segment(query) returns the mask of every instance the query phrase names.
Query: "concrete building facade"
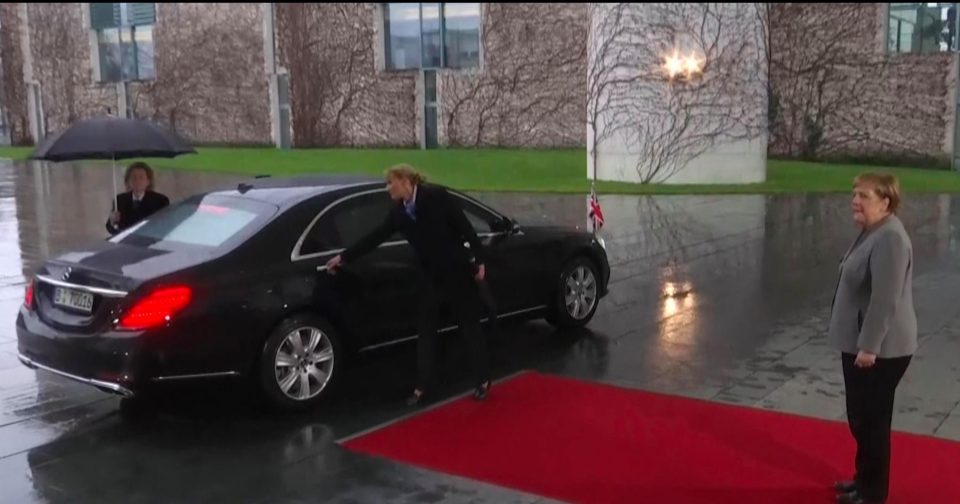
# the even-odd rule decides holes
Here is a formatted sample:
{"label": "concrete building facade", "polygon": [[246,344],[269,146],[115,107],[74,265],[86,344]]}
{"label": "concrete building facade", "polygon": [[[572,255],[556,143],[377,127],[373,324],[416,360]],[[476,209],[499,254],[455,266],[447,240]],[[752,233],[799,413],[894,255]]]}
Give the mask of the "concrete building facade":
{"label": "concrete building facade", "polygon": [[[80,117],[106,113],[154,118],[168,123],[197,144],[296,146],[519,147],[587,147],[592,6],[621,4],[387,4],[365,3],[314,4],[60,3],[42,4],[0,3],[0,102],[5,133],[14,144],[31,144]],[[734,9],[755,8],[762,41],[750,46],[767,61],[767,138],[718,152],[726,159],[768,147],[772,156],[932,159],[949,164],[957,151],[957,4],[735,4]],[[705,77],[728,68],[705,62]],[[746,180],[744,173],[726,172],[725,180]],[[637,25],[658,33],[654,18]]]}
{"label": "concrete building facade", "polygon": [[583,145],[583,128],[587,16],[583,4],[166,4],[11,4],[0,6],[5,103],[15,143],[31,143],[81,117],[103,113],[155,118],[169,123],[188,138],[203,144],[263,144],[303,146],[455,146],[574,147]]}
{"label": "concrete building facade", "polygon": [[956,121],[958,74],[957,3],[842,3],[838,4],[771,4],[769,19],[771,154],[793,157],[845,158],[887,161],[924,161],[959,167],[952,159],[957,152]]}

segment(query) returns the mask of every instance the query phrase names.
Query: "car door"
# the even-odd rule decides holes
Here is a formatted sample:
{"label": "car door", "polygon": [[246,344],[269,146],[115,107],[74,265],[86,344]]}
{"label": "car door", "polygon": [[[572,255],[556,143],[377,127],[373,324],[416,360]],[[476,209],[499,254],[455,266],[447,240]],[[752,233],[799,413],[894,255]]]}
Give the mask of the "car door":
{"label": "car door", "polygon": [[[358,259],[342,266],[334,276],[323,270],[319,281],[324,281],[331,285],[345,325],[362,339],[361,346],[369,346],[410,336],[415,332],[418,271],[413,253],[409,245],[401,235],[395,234],[373,251]],[[333,204],[317,221],[305,240],[304,250],[326,251],[325,260],[353,245],[382,223],[390,210],[392,203],[385,190],[372,190],[344,198]]]}
{"label": "car door", "polygon": [[535,298],[537,277],[533,274],[537,269],[537,252],[530,247],[522,232],[516,232],[509,220],[462,194],[455,193],[465,214],[485,246],[488,258],[486,262],[487,276],[486,283],[495,300],[498,313],[502,315],[524,310],[542,304],[541,300]]}

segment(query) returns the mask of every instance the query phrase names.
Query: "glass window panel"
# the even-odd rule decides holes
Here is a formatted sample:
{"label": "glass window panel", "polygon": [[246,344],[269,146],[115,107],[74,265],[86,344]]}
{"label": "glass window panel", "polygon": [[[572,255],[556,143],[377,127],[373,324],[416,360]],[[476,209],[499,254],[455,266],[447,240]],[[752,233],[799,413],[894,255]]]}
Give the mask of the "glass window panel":
{"label": "glass window panel", "polygon": [[127,8],[126,16],[129,24],[134,26],[151,25],[155,23],[156,18],[155,7],[155,3],[128,3]]}
{"label": "glass window panel", "polygon": [[440,68],[442,63],[441,56],[442,47],[440,17],[440,3],[424,3],[422,6],[422,42],[423,51],[422,62],[424,68]]}
{"label": "glass window panel", "polygon": [[120,33],[120,39],[122,63],[122,75],[124,80],[131,80],[136,79],[137,75],[136,47],[134,43],[133,32],[132,28],[127,27],[122,29]]}
{"label": "glass window panel", "polygon": [[445,37],[445,44],[446,66],[452,68],[465,68],[479,66],[480,58],[480,3],[471,3],[455,4],[449,3],[444,5]]}
{"label": "glass window panel", "polygon": [[90,3],[90,9],[91,27],[96,30],[119,27],[120,25],[120,3]]}
{"label": "glass window panel", "polygon": [[[301,254],[310,254],[346,248],[356,243],[364,236],[371,232],[386,219],[392,207],[392,201],[384,191],[353,198],[340,203],[329,212],[311,229],[310,233],[301,248]],[[397,231],[386,241],[396,241],[405,239]]]}
{"label": "glass window panel", "polygon": [[226,244],[230,240],[257,227],[274,214],[276,210],[272,205],[246,200],[238,200],[208,196],[199,201],[181,202],[110,239],[114,243],[135,246],[148,246],[169,250],[214,249]]}
{"label": "glass window panel", "polygon": [[944,10],[943,15],[945,23],[944,44],[945,46],[943,50],[947,51],[956,50],[957,22],[957,4],[952,4]]}
{"label": "glass window panel", "polygon": [[122,74],[122,59],[120,41],[120,31],[116,28],[111,28],[98,31],[99,60],[100,58],[101,81],[108,82],[117,82],[121,80]]}
{"label": "glass window panel", "polygon": [[456,196],[455,200],[459,200],[462,209],[469,222],[470,222],[476,233],[480,234],[492,232],[492,228],[488,219],[490,217],[487,213],[480,210],[473,204],[462,198]]}
{"label": "glass window panel", "polygon": [[892,3],[890,9],[888,39],[888,48],[890,52],[909,53],[932,53],[950,51],[956,44],[957,20],[955,3]]}
{"label": "glass window panel", "polygon": [[136,26],[134,29],[134,38],[136,46],[137,76],[140,80],[150,80],[156,77],[154,58],[153,26],[147,25],[145,26]]}
{"label": "glass window panel", "polygon": [[388,69],[413,69],[420,68],[420,5],[416,3],[391,3],[385,5],[385,19],[386,65]]}

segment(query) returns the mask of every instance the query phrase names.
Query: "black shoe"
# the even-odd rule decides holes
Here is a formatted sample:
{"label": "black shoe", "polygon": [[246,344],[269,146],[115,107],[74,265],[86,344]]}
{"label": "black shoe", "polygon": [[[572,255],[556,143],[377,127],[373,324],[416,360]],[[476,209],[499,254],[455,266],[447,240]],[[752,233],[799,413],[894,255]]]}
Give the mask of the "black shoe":
{"label": "black shoe", "polygon": [[479,400],[483,400],[488,396],[489,390],[491,386],[491,382],[488,380],[481,384],[482,385],[477,386],[474,392],[474,399]]}
{"label": "black shoe", "polygon": [[834,490],[838,493],[850,493],[857,490],[858,486],[856,480],[847,480],[835,482],[833,486]]}
{"label": "black shoe", "polygon": [[842,493],[837,495],[836,502],[839,504],[884,504],[884,501],[868,499],[855,490],[855,491],[847,493]]}
{"label": "black shoe", "polygon": [[425,393],[418,389],[406,400],[408,406],[416,406],[420,405],[424,402],[425,398]]}

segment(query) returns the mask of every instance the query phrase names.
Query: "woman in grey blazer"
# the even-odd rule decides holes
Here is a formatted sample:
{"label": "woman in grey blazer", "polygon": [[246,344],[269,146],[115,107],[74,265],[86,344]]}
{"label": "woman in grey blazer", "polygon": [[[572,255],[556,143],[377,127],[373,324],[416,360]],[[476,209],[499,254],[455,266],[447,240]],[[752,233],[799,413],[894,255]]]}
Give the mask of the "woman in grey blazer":
{"label": "woman in grey blazer", "polygon": [[887,499],[889,486],[891,426],[896,388],[904,374],[917,347],[917,323],[912,295],[913,254],[911,240],[896,213],[900,203],[899,182],[892,175],[868,173],[855,178],[852,203],[853,217],[861,232],[841,261],[839,279],[834,298],[829,329],[830,345],[841,352],[849,428],[856,441],[855,474],[853,480],[835,483],[837,502],[856,504],[884,503]]}

